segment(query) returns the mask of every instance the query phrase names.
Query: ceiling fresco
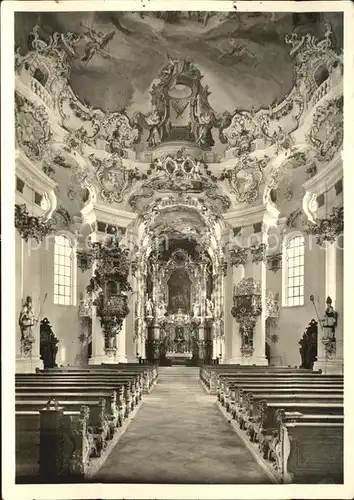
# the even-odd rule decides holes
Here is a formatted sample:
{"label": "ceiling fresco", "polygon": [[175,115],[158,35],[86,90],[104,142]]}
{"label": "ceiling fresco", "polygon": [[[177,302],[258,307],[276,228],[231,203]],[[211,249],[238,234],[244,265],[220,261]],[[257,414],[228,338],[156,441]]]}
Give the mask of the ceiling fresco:
{"label": "ceiling fresco", "polygon": [[[209,228],[225,213],[266,203],[273,203],[282,216],[295,211],[303,194],[302,184],[336,156],[343,142],[343,62],[341,13],[322,14],[185,12],[119,12],[17,13],[15,23],[15,65],[16,87],[15,99],[16,145],[34,164],[57,183],[58,208],[56,214],[58,226],[71,226],[77,223],[85,206],[91,202],[138,214],[159,233],[172,232],[176,241],[189,238],[201,245],[210,235],[198,232],[202,221],[192,219],[196,211]],[[163,211],[161,220],[156,216]]]}
{"label": "ceiling fresco", "polygon": [[41,26],[41,36],[48,36],[55,32],[72,32],[81,36],[80,42],[75,46],[75,56],[71,63],[70,85],[80,100],[88,105],[115,112],[124,109],[130,114],[135,111],[147,111],[150,96],[149,91],[151,84],[171,56],[186,59],[197,65],[203,75],[203,83],[210,87],[210,104],[217,112],[232,111],[237,108],[249,110],[267,107],[284,98],[293,85],[293,61],[284,40],[285,35],[295,30],[319,36],[323,35],[323,21],[331,22],[336,45],[341,46],[341,17],[327,12],[325,21],[322,14],[307,14],[303,16],[285,13],[158,12],[151,13],[131,12],[72,12],[68,13],[17,13],[16,18],[16,45],[25,52],[31,42],[27,37],[36,23]]}

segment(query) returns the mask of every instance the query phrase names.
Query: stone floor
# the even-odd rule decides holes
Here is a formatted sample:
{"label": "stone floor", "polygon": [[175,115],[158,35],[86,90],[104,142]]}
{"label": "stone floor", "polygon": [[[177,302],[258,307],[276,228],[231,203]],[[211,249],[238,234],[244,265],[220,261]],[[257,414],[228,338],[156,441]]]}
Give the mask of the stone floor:
{"label": "stone floor", "polygon": [[120,440],[96,476],[92,478],[94,482],[117,483],[167,483],[230,484],[265,484],[271,482],[263,470],[222,415],[216,404],[215,396],[208,395],[201,386],[199,380],[199,368],[177,366],[175,367],[159,367],[159,380],[152,393],[144,396],[144,404],[124,436]]}

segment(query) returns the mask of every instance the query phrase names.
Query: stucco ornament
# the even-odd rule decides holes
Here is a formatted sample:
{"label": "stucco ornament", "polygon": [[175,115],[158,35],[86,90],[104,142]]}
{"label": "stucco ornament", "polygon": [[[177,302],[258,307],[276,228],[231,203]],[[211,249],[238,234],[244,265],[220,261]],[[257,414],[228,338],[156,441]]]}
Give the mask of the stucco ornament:
{"label": "stucco ornament", "polygon": [[223,130],[221,130],[221,138],[224,138],[224,142],[226,141],[228,145],[228,148],[233,148],[235,155],[243,154],[252,152],[255,148],[255,141],[257,133],[257,126],[253,116],[249,112],[241,111],[235,114],[232,118],[229,126]]}
{"label": "stucco ornament", "polygon": [[183,148],[174,155],[168,155],[164,157],[156,159],[151,165],[145,175],[140,177],[145,180],[142,185],[138,186],[129,198],[129,203],[133,208],[137,208],[140,200],[149,198],[159,191],[175,192],[181,195],[189,193],[204,193],[209,198],[215,201],[215,205],[220,209],[227,210],[231,204],[230,199],[222,193],[217,184],[217,179],[202,161],[196,159],[185,153]]}
{"label": "stucco ornament", "polygon": [[[210,93],[209,88],[201,84],[202,76],[198,68],[188,60],[169,56],[169,60],[153,83],[150,90],[151,104],[149,113],[135,112],[132,123],[140,128],[148,131],[147,143],[149,147],[154,148],[166,141],[182,140],[193,141],[203,149],[208,151],[214,144],[212,129],[216,124],[216,118],[208,100]],[[181,96],[174,94],[176,86],[183,86],[185,94]]]}
{"label": "stucco ornament", "polygon": [[[297,90],[307,101],[312,98],[317,91],[318,87],[317,78],[317,73],[319,69],[324,68],[330,76],[335,70],[343,68],[343,59],[342,54],[338,55],[332,48],[332,31],[331,27],[327,22],[326,27],[326,31],[322,40],[318,40],[315,36],[308,34],[301,36],[297,33],[293,33],[285,36],[285,43],[291,45],[290,55],[295,57],[295,68],[294,68]],[[324,80],[321,84],[325,84]]]}
{"label": "stucco ornament", "polygon": [[335,99],[329,100],[322,105],[319,105],[314,113],[312,125],[307,135],[307,138],[310,143],[316,149],[316,158],[320,161],[330,161],[341,146],[343,141],[343,96],[340,96]]}
{"label": "stucco ornament", "polygon": [[49,142],[52,136],[52,133],[47,112],[44,106],[36,106],[25,98],[21,96],[16,92],[15,95],[15,118],[16,140],[28,158],[34,161],[39,161],[43,158],[44,154],[48,147]]}
{"label": "stucco ornament", "polygon": [[267,289],[266,298],[266,318],[270,318],[277,319],[279,318],[280,308],[279,297],[279,293],[268,290]]}
{"label": "stucco ornament", "polygon": [[95,170],[95,175],[99,185],[99,195],[103,201],[110,203],[120,203],[123,199],[127,189],[131,186],[134,174],[134,170],[125,168],[123,165],[122,159],[116,153],[103,159],[96,158],[94,154],[90,154],[89,158]]}
{"label": "stucco ornament", "polygon": [[245,157],[240,159],[233,169],[225,169],[222,173],[220,177],[221,180],[227,179],[231,192],[235,194],[237,202],[243,203],[245,202],[250,204],[257,200],[259,193],[259,187],[264,178],[264,170],[267,165],[267,161],[266,157],[261,159],[248,157]]}
{"label": "stucco ornament", "polygon": [[25,63],[29,66],[33,64],[38,64],[38,61],[46,61],[46,65],[50,71],[48,77],[48,81],[46,85],[51,91],[55,91],[54,87],[58,82],[58,78],[69,75],[71,67],[72,58],[76,56],[75,47],[79,42],[81,38],[79,34],[71,32],[66,32],[60,33],[56,32],[44,38],[41,33],[41,26],[35,25],[30,35],[30,51],[24,56],[21,55],[19,49],[16,50],[15,57],[15,69],[19,72]]}

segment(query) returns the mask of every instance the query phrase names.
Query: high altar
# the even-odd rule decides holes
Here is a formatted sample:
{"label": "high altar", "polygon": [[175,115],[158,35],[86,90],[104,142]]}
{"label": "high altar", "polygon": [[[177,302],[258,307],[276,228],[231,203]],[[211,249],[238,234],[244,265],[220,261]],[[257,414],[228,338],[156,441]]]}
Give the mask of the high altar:
{"label": "high altar", "polygon": [[198,255],[193,253],[195,242],[190,241],[188,250],[178,248],[172,252],[168,249],[159,253],[159,257],[153,253],[149,259],[148,286],[150,293],[145,305],[145,319],[148,330],[148,358],[168,363],[184,363],[188,364],[201,362],[212,357],[211,327],[214,317],[213,304],[210,298],[212,292],[210,275],[211,263],[207,255],[203,255],[197,260],[192,258]]}

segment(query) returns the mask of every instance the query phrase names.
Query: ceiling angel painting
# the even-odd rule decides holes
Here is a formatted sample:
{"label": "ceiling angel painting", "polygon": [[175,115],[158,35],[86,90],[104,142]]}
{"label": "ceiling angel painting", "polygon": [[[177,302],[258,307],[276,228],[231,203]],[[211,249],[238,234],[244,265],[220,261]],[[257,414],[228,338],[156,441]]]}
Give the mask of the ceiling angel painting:
{"label": "ceiling angel painting", "polygon": [[[16,44],[25,50],[30,42],[27,35],[37,23],[45,36],[55,32],[70,32],[80,35],[80,41],[75,45],[70,78],[70,85],[81,101],[103,110],[116,111],[124,109],[128,111],[146,111],[151,82],[160,71],[162,61],[174,56],[196,63],[211,91],[210,104],[219,111],[232,111],[237,106],[249,110],[271,105],[276,100],[281,100],[290,90],[293,84],[292,63],[288,48],[284,43],[284,36],[296,27],[297,31],[306,33],[310,25],[315,35],[323,21],[320,14],[294,15],[290,13],[178,12],[169,11],[165,12],[120,12],[18,13],[16,25]],[[340,46],[341,20],[335,17],[330,23]],[[327,18],[331,18],[331,13],[326,13]]]}

